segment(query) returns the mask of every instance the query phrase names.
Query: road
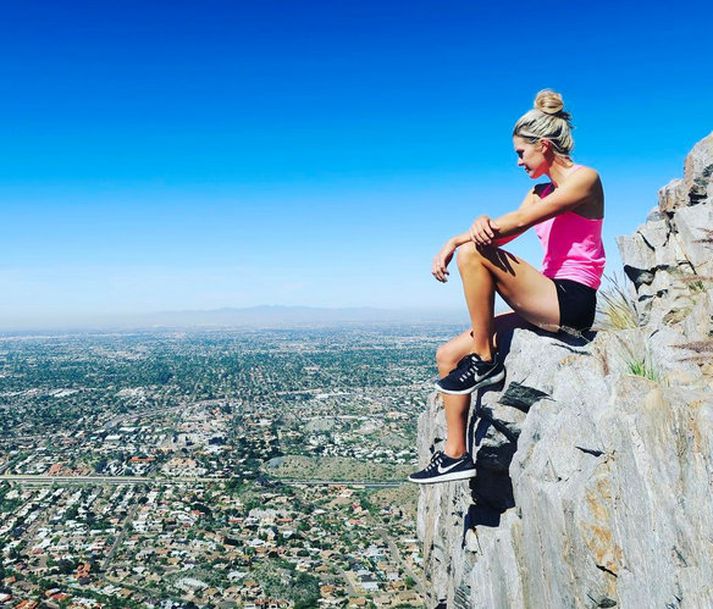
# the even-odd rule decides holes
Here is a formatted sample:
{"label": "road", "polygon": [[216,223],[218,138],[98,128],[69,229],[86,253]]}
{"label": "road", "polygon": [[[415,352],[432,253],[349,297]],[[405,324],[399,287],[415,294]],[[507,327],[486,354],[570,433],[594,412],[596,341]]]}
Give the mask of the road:
{"label": "road", "polygon": [[375,530],[380,533],[387,543],[391,552],[393,558],[402,568],[407,575],[411,576],[416,583],[416,589],[424,601],[428,598],[426,591],[426,587],[424,582],[420,575],[413,571],[403,559],[399,550],[394,540],[383,526],[376,526]]}
{"label": "road", "polygon": [[[15,482],[40,485],[63,484],[135,484],[166,485],[225,482],[231,478],[213,477],[181,477],[167,478],[132,476],[61,476],[4,474],[0,476],[0,481]],[[391,488],[400,486],[404,481],[382,481],[384,482],[361,480],[288,479],[270,478],[270,481],[292,486],[301,485],[324,486],[355,486],[371,488]]]}
{"label": "road", "polygon": [[129,533],[131,528],[131,525],[141,505],[137,504],[133,505],[126,517],[123,523],[120,533],[116,536],[115,540],[104,559],[102,566],[102,571],[106,573],[113,557],[120,545]]}
{"label": "road", "polygon": [[370,481],[340,480],[303,479],[292,479],[270,478],[271,481],[279,482],[283,484],[293,486],[297,485],[326,486],[355,486],[371,488],[392,488],[401,486],[405,481],[382,481],[384,482]]}
{"label": "road", "polygon": [[1,481],[17,482],[33,484],[51,484],[55,483],[68,484],[159,484],[163,485],[193,483],[209,483],[229,480],[225,478],[189,477],[162,478],[133,476],[59,476],[37,475],[22,475],[2,474],[0,478]]}

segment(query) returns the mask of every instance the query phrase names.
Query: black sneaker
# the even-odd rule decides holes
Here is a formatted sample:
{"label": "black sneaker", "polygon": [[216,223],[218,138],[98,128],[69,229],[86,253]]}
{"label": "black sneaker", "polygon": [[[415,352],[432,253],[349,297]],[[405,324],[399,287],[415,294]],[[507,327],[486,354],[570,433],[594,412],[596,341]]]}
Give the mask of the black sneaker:
{"label": "black sneaker", "polygon": [[433,456],[431,461],[427,467],[420,471],[414,473],[409,476],[408,480],[415,483],[424,484],[428,484],[473,478],[476,474],[475,466],[469,453],[466,453],[459,458],[453,458],[438,450]]}
{"label": "black sneaker", "polygon": [[475,354],[469,354],[460,360],[457,367],[446,376],[435,383],[435,387],[443,393],[461,395],[470,393],[479,388],[490,385],[494,385],[503,380],[506,372],[501,362],[496,358],[491,362],[484,362]]}

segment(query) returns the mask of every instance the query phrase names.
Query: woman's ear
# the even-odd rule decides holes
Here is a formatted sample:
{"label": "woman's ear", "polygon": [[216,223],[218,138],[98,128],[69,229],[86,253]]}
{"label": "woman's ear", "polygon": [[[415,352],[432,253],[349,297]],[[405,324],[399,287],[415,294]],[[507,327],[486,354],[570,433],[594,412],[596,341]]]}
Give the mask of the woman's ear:
{"label": "woman's ear", "polygon": [[540,148],[540,152],[544,154],[548,152],[551,148],[551,143],[549,140],[545,139],[541,139],[539,140]]}

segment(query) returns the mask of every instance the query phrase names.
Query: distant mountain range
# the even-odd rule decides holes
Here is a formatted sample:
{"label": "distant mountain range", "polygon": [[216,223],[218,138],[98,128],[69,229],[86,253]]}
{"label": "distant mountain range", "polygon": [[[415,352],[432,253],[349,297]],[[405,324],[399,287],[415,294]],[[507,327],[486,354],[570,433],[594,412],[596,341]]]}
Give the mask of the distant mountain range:
{"label": "distant mountain range", "polygon": [[0,331],[37,330],[51,329],[57,330],[181,328],[199,327],[210,328],[249,327],[254,328],[274,328],[296,326],[330,326],[343,324],[400,323],[468,323],[467,310],[424,308],[387,309],[365,307],[341,308],[328,308],[297,306],[277,306],[267,305],[242,308],[223,308],[212,310],[171,311],[130,315],[94,316],[83,319],[59,320],[48,322],[33,322],[29,320],[7,324],[1,322]]}

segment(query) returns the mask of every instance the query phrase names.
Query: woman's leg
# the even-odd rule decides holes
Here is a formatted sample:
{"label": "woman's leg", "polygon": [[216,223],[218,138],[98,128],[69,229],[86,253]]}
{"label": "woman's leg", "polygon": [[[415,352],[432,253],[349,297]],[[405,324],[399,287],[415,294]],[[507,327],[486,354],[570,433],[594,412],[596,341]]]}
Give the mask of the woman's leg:
{"label": "woman's leg", "polygon": [[493,323],[496,286],[494,279],[489,269],[484,265],[471,263],[470,257],[461,253],[464,249],[470,248],[472,244],[465,244],[458,249],[457,262],[461,277],[467,306],[472,326],[471,344],[468,353],[475,353],[484,361],[491,361],[493,354]]}
{"label": "woman's leg", "polygon": [[476,353],[481,359],[487,361],[491,359],[493,350],[493,302],[495,291],[524,319],[543,329],[554,332],[559,329],[559,305],[555,283],[526,262],[504,250],[495,247],[479,249],[470,243],[459,247],[457,260],[473,328],[472,353]]}
{"label": "woman's leg", "polygon": [[[463,455],[467,450],[466,441],[466,432],[468,412],[470,403],[470,395],[456,395],[442,394],[447,432],[444,451],[450,457],[457,458]],[[436,356],[439,378],[443,378],[454,369],[462,358],[472,352],[473,342],[470,331],[466,331],[445,343],[437,350]]]}
{"label": "woman's leg", "polygon": [[[444,451],[450,457],[457,458],[467,451],[466,435],[468,414],[471,398],[470,394],[462,395],[455,395],[442,393],[447,430],[447,437],[445,442]],[[440,346],[436,354],[436,360],[439,378],[444,378],[454,369],[462,358],[473,352],[473,332],[469,330],[457,336]],[[515,313],[505,313],[495,317],[491,320],[495,333],[490,339],[497,347],[498,341],[497,331],[504,326],[526,325],[521,320],[517,322],[513,321],[513,317],[518,318]]]}
{"label": "woman's leg", "polygon": [[[512,254],[498,248],[477,249],[472,243],[459,247],[457,259],[472,325],[472,332],[465,332],[442,346],[436,353],[440,379],[454,369],[462,357],[474,352],[485,362],[492,360],[494,349],[494,297],[496,291],[522,318],[539,327],[549,331],[557,331],[559,327],[559,304],[554,283],[530,265]],[[466,429],[470,395],[455,395],[442,393],[447,429],[447,436],[444,452],[450,457],[460,457],[466,450]]]}

